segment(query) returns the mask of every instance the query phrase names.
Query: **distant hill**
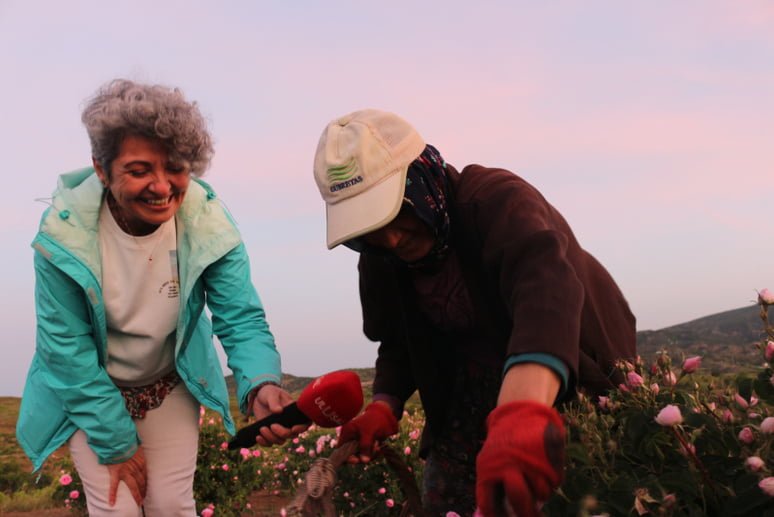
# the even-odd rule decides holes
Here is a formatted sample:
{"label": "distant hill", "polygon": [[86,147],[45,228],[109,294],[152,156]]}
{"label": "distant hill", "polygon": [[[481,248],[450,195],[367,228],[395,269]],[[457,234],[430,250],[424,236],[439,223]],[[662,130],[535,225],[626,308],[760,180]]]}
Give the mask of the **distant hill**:
{"label": "distant hill", "polygon": [[681,360],[680,353],[686,356],[702,355],[702,367],[712,374],[733,372],[754,367],[761,363],[761,355],[754,345],[764,337],[759,305],[752,305],[747,307],[727,311],[707,316],[684,323],[653,331],[641,331],[637,333],[638,352],[644,358],[650,361],[658,350],[666,349],[675,362]]}

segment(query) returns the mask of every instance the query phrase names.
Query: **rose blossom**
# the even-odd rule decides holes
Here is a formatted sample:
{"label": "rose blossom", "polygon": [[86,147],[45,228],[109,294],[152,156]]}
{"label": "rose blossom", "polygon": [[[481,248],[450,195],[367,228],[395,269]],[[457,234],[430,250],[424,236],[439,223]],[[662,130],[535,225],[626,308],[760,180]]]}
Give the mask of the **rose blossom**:
{"label": "rose blossom", "polygon": [[768,340],[764,352],[765,357],[767,361],[771,362],[774,357],[774,341]]}
{"label": "rose blossom", "polygon": [[658,384],[656,383],[652,383],[650,386],[651,391],[655,394],[653,395],[658,395],[660,388]]}
{"label": "rose blossom", "polygon": [[655,418],[655,421],[659,424],[663,426],[673,426],[678,424],[682,422],[682,416],[679,407],[671,404],[664,407],[658,414]]}
{"label": "rose blossom", "polygon": [[599,395],[601,396],[598,396],[598,404],[601,409],[608,409],[609,407],[609,397],[603,396]]}
{"label": "rose blossom", "polygon": [[628,386],[635,388],[641,387],[644,381],[642,377],[634,371],[627,372],[627,382]]}
{"label": "rose blossom", "polygon": [[392,508],[394,505],[395,504],[393,499],[390,498],[385,501],[386,506],[390,508]]}
{"label": "rose blossom", "polygon": [[749,456],[745,461],[745,466],[749,468],[751,471],[756,472],[761,470],[765,463],[760,457],[756,456]]}
{"label": "rose blossom", "polygon": [[774,417],[768,417],[763,420],[763,421],[760,426],[761,431],[768,434],[774,433]]}
{"label": "rose blossom", "polygon": [[214,514],[214,510],[213,509],[208,507],[209,508],[204,508],[201,513],[201,517],[210,517]]}
{"label": "rose blossom", "polygon": [[740,441],[746,444],[751,444],[754,440],[754,436],[752,430],[748,427],[744,427],[739,433],[738,437]]}
{"label": "rose blossom", "polygon": [[663,381],[666,386],[674,386],[677,382],[677,380],[675,374],[670,369],[664,376],[664,381]]}
{"label": "rose blossom", "polygon": [[768,477],[761,480],[758,485],[763,491],[765,493],[770,496],[774,497],[774,477]]}
{"label": "rose blossom", "polygon": [[742,407],[743,409],[747,409],[749,406],[749,402],[740,395],[740,394],[736,393],[734,396],[734,399],[738,405]]}
{"label": "rose blossom", "polygon": [[73,479],[72,478],[69,474],[65,474],[60,477],[59,481],[61,486],[66,486],[72,483]]}
{"label": "rose blossom", "polygon": [[76,499],[78,498],[80,494],[78,490],[72,490],[69,494],[69,498],[72,499]]}
{"label": "rose blossom", "polygon": [[685,359],[682,366],[682,370],[684,374],[689,374],[695,372],[700,367],[701,363],[701,356],[695,356]]}
{"label": "rose blossom", "polygon": [[773,292],[766,288],[763,288],[758,294],[758,303],[764,305],[774,305],[774,292]]}

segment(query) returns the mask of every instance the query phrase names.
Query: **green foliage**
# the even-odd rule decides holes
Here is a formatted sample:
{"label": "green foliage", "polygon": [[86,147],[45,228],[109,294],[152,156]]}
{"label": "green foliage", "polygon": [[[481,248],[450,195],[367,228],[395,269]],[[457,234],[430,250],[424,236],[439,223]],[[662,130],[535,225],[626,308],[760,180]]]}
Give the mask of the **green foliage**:
{"label": "green foliage", "polygon": [[[305,475],[318,457],[328,457],[336,445],[336,432],[314,426],[283,446],[227,451],[227,438],[218,417],[206,412],[202,417],[199,458],[194,487],[198,512],[209,507],[219,516],[249,515],[258,510],[249,506],[249,495],[258,490],[277,495],[285,495],[287,501],[303,482]],[[343,465],[338,471],[338,481],[334,489],[333,498],[338,510],[346,515],[399,515],[403,496],[396,476],[383,461],[374,460],[368,465]],[[405,459],[416,475],[421,475],[421,465],[415,453],[423,420],[421,413],[406,413],[401,422],[401,433],[388,444],[405,455]]]}
{"label": "green foliage", "polygon": [[[757,376],[740,376],[735,379],[721,379],[696,375],[685,371],[675,376],[670,356],[662,349],[653,365],[621,363],[620,367],[627,376],[628,383],[595,401],[582,397],[563,409],[568,433],[566,481],[544,508],[547,515],[663,515],[774,516],[774,497],[766,494],[757,484],[763,479],[772,476],[774,444],[774,433],[761,430],[761,424],[766,417],[774,416],[774,406],[770,397],[772,368],[767,364]],[[682,421],[671,423],[660,416],[663,409],[669,405],[678,407]],[[761,458],[762,467],[746,462],[750,457]]]}

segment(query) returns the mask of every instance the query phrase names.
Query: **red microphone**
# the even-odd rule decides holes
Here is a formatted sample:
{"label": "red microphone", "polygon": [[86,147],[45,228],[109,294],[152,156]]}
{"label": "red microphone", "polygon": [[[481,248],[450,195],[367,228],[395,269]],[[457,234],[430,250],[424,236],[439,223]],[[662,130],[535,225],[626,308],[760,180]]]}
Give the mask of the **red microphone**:
{"label": "red microphone", "polygon": [[260,432],[260,428],[276,423],[288,428],[298,424],[314,423],[322,427],[336,427],[349,421],[359,413],[363,404],[362,388],[359,376],[353,372],[340,370],[323,375],[304,388],[297,401],[285,407],[281,413],[272,414],[239,430],[228,445],[228,449],[247,448],[256,445],[256,438]]}

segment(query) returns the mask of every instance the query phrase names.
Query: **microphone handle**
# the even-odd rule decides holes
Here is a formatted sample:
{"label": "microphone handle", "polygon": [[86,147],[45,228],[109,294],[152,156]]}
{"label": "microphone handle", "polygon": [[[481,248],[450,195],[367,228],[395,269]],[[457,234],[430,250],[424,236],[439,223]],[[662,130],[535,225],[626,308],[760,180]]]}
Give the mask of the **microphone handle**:
{"label": "microphone handle", "polygon": [[276,423],[288,428],[298,424],[307,424],[311,423],[311,419],[301,412],[296,403],[296,401],[285,407],[281,413],[273,413],[266,417],[240,429],[228,444],[228,449],[231,450],[239,448],[249,448],[256,445],[256,438],[260,433],[260,428],[269,426]]}

